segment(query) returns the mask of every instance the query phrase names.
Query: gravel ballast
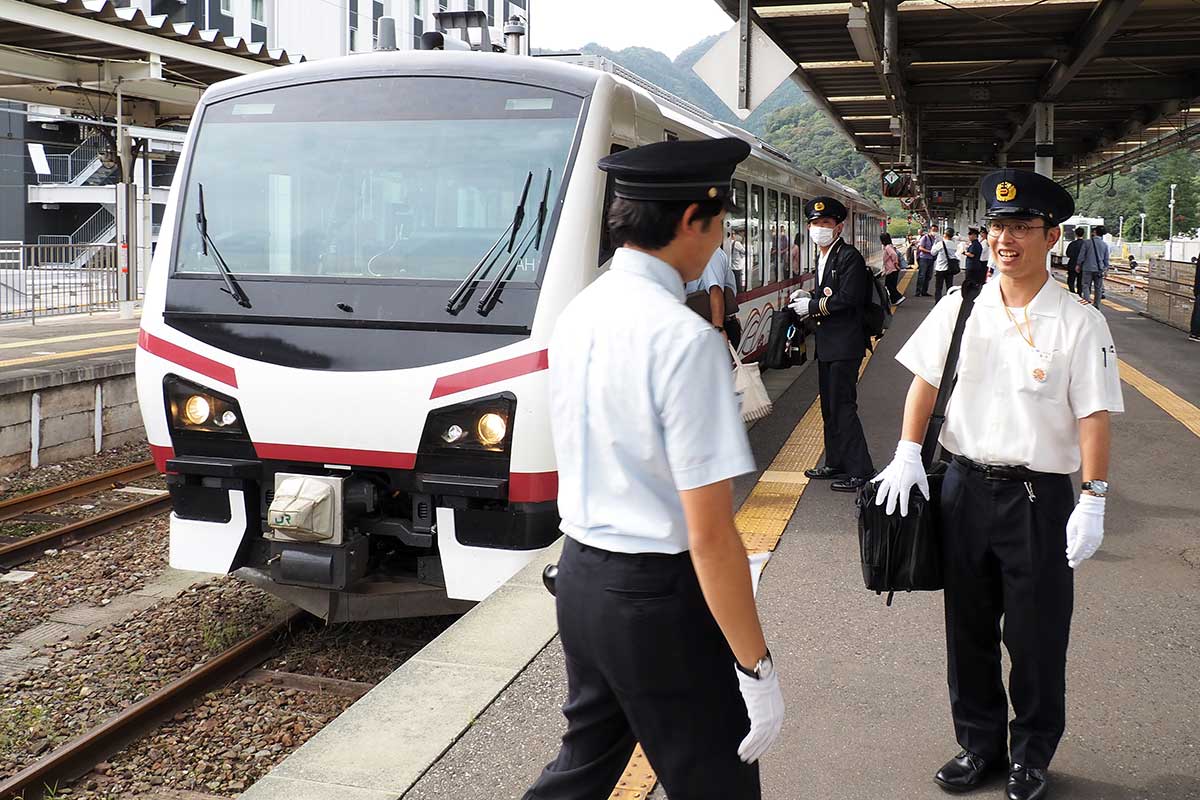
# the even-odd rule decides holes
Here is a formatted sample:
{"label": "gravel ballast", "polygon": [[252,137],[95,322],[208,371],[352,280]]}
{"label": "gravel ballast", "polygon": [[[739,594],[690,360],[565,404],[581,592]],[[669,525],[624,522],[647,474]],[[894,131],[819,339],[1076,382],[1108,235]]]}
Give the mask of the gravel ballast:
{"label": "gravel ballast", "polygon": [[20,495],[53,487],[151,459],[149,447],[145,442],[137,442],[110,449],[104,450],[97,454],[74,459],[67,462],[46,465],[35,469],[28,469],[0,478],[0,501]]}

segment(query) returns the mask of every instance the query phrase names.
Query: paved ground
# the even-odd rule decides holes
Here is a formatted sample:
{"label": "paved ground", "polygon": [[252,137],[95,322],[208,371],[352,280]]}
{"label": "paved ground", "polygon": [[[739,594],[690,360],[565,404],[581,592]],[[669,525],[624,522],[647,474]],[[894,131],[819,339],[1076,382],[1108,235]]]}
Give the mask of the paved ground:
{"label": "paved ground", "polygon": [[121,320],[114,311],[98,314],[41,319],[34,325],[24,322],[0,323],[0,393],[39,388],[49,375],[67,376],[66,382],[92,376],[132,372],[139,320]]}
{"label": "paved ground", "polygon": [[[1064,800],[1184,800],[1200,797],[1200,493],[1195,490],[1200,439],[1126,384],[1127,413],[1117,418],[1107,539],[1101,552],[1079,570],[1070,665],[1068,730],[1053,769],[1055,797]],[[852,501],[815,483],[806,491],[763,580],[759,605],[785,686],[789,715],[782,739],[764,761],[764,796],[773,800],[812,798],[875,800],[886,797],[941,798],[929,775],[955,750],[946,697],[940,594],[899,595],[891,609],[861,587]],[[550,644],[406,796],[406,800],[494,800],[518,797],[555,752],[564,722],[558,710],[566,692],[557,640]],[[909,299],[866,373],[860,394],[863,420],[878,468],[891,457],[909,376],[892,357],[930,307],[929,299]],[[1196,405],[1200,405],[1200,347],[1155,321],[1106,309],[1122,358]],[[777,404],[777,412],[750,432],[758,463],[766,466],[815,395],[815,371],[807,371]],[[748,478],[739,483],[739,503],[754,483]],[[975,796],[1003,796],[1001,784]]]}

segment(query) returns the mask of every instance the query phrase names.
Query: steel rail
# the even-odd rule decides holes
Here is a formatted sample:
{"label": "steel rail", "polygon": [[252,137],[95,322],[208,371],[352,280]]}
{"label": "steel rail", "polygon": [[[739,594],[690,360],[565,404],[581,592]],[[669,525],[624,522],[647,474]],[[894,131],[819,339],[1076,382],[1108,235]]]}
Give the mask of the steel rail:
{"label": "steel rail", "polygon": [[306,612],[296,609],[281,619],[231,647],[209,661],[168,684],[92,729],[79,736],[0,783],[0,800],[35,800],[84,775],[97,764],[143,736],[205,694],[231,682],[269,657],[275,650],[275,637],[305,616]]}
{"label": "steel rail", "polygon": [[12,519],[26,513],[54,506],[67,500],[101,491],[117,484],[122,484],[159,474],[153,461],[146,461],[113,470],[58,486],[0,501],[0,521]]}
{"label": "steel rail", "polygon": [[0,546],[0,569],[8,569],[37,557],[47,549],[55,549],[79,543],[95,537],[116,531],[130,524],[158,514],[168,509],[171,502],[170,496],[165,494],[157,497],[152,497],[97,516],[71,523],[65,526],[21,539],[7,545]]}

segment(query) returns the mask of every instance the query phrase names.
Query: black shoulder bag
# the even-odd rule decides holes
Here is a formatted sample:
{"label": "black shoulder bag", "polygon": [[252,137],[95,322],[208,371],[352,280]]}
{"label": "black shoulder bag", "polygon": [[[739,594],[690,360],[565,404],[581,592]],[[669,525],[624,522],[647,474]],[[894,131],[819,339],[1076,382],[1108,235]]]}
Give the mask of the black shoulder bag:
{"label": "black shoulder bag", "polygon": [[954,255],[949,254],[945,240],[943,240],[943,248],[947,258],[948,273],[952,276],[959,274],[961,270],[960,260]]}
{"label": "black shoulder bag", "polygon": [[934,458],[948,403],[954,386],[964,330],[980,288],[977,283],[969,282],[962,289],[962,302],[950,343],[937,396],[922,449],[922,460],[926,468],[931,497],[928,501],[917,487],[912,487],[907,516],[901,516],[898,508],[891,514],[886,514],[884,505],[875,505],[879,484],[870,480],[859,492],[857,500],[860,555],[866,588],[880,594],[887,592],[887,606],[891,605],[894,593],[898,591],[937,591],[943,588],[941,540],[940,497],[946,462]]}

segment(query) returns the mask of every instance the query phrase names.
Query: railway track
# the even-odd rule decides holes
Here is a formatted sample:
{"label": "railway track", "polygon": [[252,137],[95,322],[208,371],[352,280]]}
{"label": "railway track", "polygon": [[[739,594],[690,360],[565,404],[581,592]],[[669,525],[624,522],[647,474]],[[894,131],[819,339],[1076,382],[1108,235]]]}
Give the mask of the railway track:
{"label": "railway track", "polygon": [[136,480],[154,476],[158,473],[153,461],[145,461],[58,486],[0,501],[0,522],[12,519],[28,513],[51,507],[72,499],[115,487],[119,487]]}
{"label": "railway track", "polygon": [[36,558],[48,549],[58,549],[80,543],[89,539],[119,530],[133,523],[161,513],[169,509],[171,500],[169,494],[164,493],[93,517],[71,523],[55,529],[20,539],[10,544],[0,546],[0,569],[9,569]]}
{"label": "railway track", "polygon": [[147,734],[206,694],[234,681],[269,658],[278,648],[277,637],[308,616],[304,611],[295,610],[280,620],[244,639],[202,665],[180,677],[102,723],[61,746],[0,783],[0,800],[37,800],[54,793],[61,787],[79,778],[105,759]]}

